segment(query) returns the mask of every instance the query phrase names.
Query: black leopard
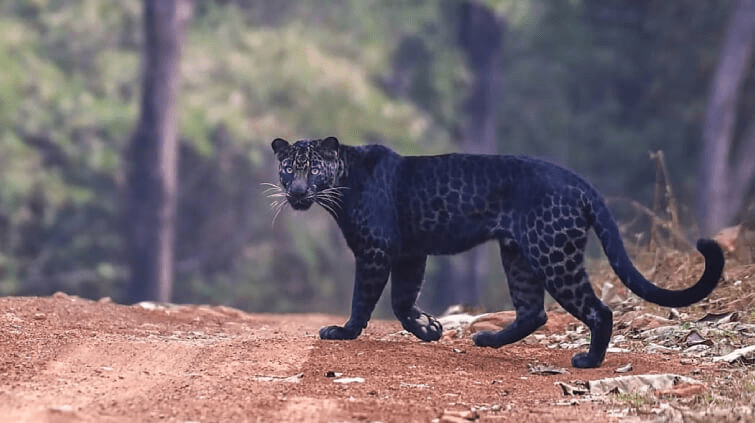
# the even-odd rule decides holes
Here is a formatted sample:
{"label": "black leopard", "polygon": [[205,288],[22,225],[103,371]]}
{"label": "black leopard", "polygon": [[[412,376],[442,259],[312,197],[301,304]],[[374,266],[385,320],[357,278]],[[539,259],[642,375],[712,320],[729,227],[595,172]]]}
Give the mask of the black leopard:
{"label": "black leopard", "polygon": [[640,274],[627,255],[617,227],[601,195],[586,180],[569,170],[529,156],[452,154],[433,156],[402,156],[382,145],[344,146],[334,136],[323,139],[298,141],[292,145],[283,139],[275,139],[271,144],[279,162],[280,185],[272,196],[279,196],[278,208],[287,204],[297,210],[305,210],[317,202],[334,217],[356,259],[356,268],[351,315],[345,325],[324,327],[320,331],[321,339],[355,339],[366,326],[390,275],[392,279],[391,301],[394,313],[405,329],[424,341],[438,340],[442,334],[441,323],[417,307],[416,302],[423,280],[427,256],[459,253],[488,240],[497,240],[516,315],[515,321],[499,332],[477,332],[473,339],[476,345],[496,348],[522,339],[545,323],[544,295],[545,290],[565,309],[589,327],[591,334],[589,350],[572,357],[573,367],[597,367],[602,363],[612,331],[612,311],[594,295],[583,263],[588,229],[594,229],[615,272],[631,291],[648,301],[667,307],[688,306],[704,298],[716,287],[724,266],[723,251],[713,240],[700,239],[696,246],[705,258],[705,270],[699,281],[688,289],[673,291],[655,286]]}

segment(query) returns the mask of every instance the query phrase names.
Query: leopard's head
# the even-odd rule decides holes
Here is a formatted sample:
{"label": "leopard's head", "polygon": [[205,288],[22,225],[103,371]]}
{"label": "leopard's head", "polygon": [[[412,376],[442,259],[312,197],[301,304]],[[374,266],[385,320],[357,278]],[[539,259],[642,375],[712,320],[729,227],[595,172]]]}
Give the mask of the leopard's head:
{"label": "leopard's head", "polygon": [[278,138],[272,142],[272,148],[279,162],[280,190],[271,195],[281,197],[279,202],[274,203],[274,208],[280,209],[287,203],[297,210],[307,210],[312,204],[316,202],[335,215],[341,205],[342,188],[337,185],[344,173],[344,164],[339,141],[334,137],[328,137],[321,140],[301,140],[291,144],[285,140]]}

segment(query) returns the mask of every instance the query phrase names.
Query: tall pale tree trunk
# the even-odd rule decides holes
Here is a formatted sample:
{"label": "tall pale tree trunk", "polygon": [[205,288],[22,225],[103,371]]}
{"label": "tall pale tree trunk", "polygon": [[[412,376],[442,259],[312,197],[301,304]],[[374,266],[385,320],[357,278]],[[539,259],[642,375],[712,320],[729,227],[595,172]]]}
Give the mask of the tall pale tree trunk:
{"label": "tall pale tree trunk", "polygon": [[755,0],[735,0],[732,4],[732,8],[723,43],[721,47],[718,65],[711,84],[702,137],[703,144],[698,183],[698,215],[702,236],[710,236],[730,223],[742,207],[744,199],[755,175],[755,118],[751,123],[743,138],[739,142],[736,157],[732,153],[736,144],[734,139],[739,93],[752,63],[752,56],[755,39]]}
{"label": "tall pale tree trunk", "polygon": [[177,137],[176,102],[179,85],[180,48],[183,37],[184,27],[191,13],[191,3],[186,0],[145,0],[143,13],[145,37],[140,117],[127,152],[127,185],[125,199],[125,224],[130,275],[128,295],[131,302],[155,299],[161,301],[170,301],[173,277],[173,257],[175,230],[178,141]]}

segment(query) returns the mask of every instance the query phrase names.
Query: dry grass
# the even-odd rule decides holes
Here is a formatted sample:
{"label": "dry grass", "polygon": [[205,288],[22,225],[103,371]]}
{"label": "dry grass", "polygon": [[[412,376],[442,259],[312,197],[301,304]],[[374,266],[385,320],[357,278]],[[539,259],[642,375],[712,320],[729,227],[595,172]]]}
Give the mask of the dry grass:
{"label": "dry grass", "polygon": [[[683,289],[695,283],[703,272],[704,260],[688,240],[688,231],[681,225],[677,204],[669,185],[662,154],[650,155],[658,164],[656,196],[652,209],[624,199],[611,199],[626,204],[643,218],[634,218],[621,225],[626,246],[636,267],[653,283],[668,289]],[[705,392],[686,398],[654,399],[628,397],[621,401],[641,414],[665,401],[676,410],[683,412],[685,421],[703,416],[701,421],[755,421],[755,361],[741,360],[732,364],[714,363],[703,359],[700,372],[691,376],[706,383]],[[718,286],[709,297],[691,306],[680,309],[673,316],[682,325],[692,326],[702,317],[712,314],[736,313],[732,319],[744,324],[755,324],[755,265],[745,260],[729,248],[725,248],[726,265]],[[589,262],[590,275],[598,294],[602,293],[605,283],[612,284],[620,300],[631,298],[631,294],[619,280],[605,259]],[[628,311],[638,311],[665,317],[672,317],[668,309],[643,301],[628,300],[614,304],[615,321]],[[755,344],[755,338],[733,331],[722,331],[714,343],[737,348]],[[644,224],[644,230],[637,229]]]}
{"label": "dry grass", "polygon": [[[651,396],[616,398],[617,403],[629,408],[638,415],[657,415],[658,407],[665,402],[683,417],[683,421],[723,421],[755,421],[752,414],[755,409],[755,363],[746,361],[732,364],[712,363],[708,360],[700,360],[704,365],[701,371],[690,376],[703,382],[707,386],[704,392],[690,397],[674,398],[655,398]],[[698,303],[678,310],[681,316],[680,325],[694,326],[694,322],[710,314],[736,313],[735,320],[747,324],[755,324],[755,265],[739,263],[735,257],[727,256],[727,262],[720,284],[709,297]],[[631,249],[635,264],[648,279],[661,286],[671,289],[681,289],[696,282],[703,271],[703,258],[695,251],[684,252],[669,248],[659,248],[653,253],[634,244]],[[601,293],[602,285],[608,282],[619,289],[619,298],[626,299],[632,296],[613,272],[605,259],[591,264],[591,277],[597,289]],[[615,321],[628,311],[653,314],[664,317],[670,317],[670,310],[644,301],[626,301],[630,308],[614,305]],[[729,345],[737,348],[755,344],[755,338],[747,338],[734,331],[723,331],[711,340],[716,344]]]}

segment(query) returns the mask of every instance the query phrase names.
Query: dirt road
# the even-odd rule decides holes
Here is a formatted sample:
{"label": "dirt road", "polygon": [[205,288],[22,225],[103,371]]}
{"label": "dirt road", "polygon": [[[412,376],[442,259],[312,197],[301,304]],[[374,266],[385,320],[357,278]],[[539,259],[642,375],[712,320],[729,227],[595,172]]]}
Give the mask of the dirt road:
{"label": "dirt road", "polygon": [[[188,306],[148,309],[57,294],[46,298],[0,298],[0,422],[213,422],[217,421],[262,422],[320,422],[343,421],[429,422],[435,419],[450,421],[465,417],[482,421],[617,421],[612,407],[602,404],[561,405],[570,401],[553,382],[595,379],[614,376],[614,369],[631,361],[635,373],[673,372],[687,375],[696,369],[673,355],[611,353],[601,369],[575,370],[568,365],[573,350],[549,349],[534,338],[497,350],[474,347],[468,338],[425,343],[402,334],[396,321],[374,321],[357,341],[320,341],[315,334],[322,325],[342,323],[343,317],[320,315],[255,315],[224,307]],[[562,332],[575,321],[563,313],[551,313],[549,322],[539,333],[549,334]],[[568,369],[568,373],[555,375],[531,375],[528,366],[544,363]]]}

